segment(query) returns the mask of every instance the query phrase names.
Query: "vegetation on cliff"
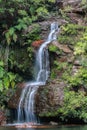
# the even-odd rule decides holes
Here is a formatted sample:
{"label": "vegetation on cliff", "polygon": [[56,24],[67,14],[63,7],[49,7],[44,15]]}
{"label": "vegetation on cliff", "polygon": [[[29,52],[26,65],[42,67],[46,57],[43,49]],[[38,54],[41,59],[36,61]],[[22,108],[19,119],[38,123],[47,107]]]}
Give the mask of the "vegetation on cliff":
{"label": "vegetation on cliff", "polygon": [[[77,120],[80,121],[87,123],[87,81],[87,64],[86,60],[87,54],[87,39],[86,41],[87,35],[87,27],[84,25],[82,25],[72,24],[72,22],[61,26],[60,32],[57,45],[61,45],[61,47],[59,46],[51,45],[50,44],[49,49],[51,56],[51,80],[53,80],[52,87],[53,85],[56,89],[58,83],[62,82],[65,83],[64,91],[64,95],[63,104],[61,104],[59,103],[58,107],[55,106],[54,109],[51,108],[41,112],[40,115],[42,117],[56,117],[61,121],[70,123]],[[59,82],[55,83],[57,82],[53,79],[55,79]],[[56,96],[55,98],[54,102],[56,100]],[[49,84],[48,86],[50,87]],[[62,90],[62,85],[61,88]],[[77,123],[79,122],[74,122]],[[66,50],[67,48],[67,52]],[[53,56],[55,57],[52,57]],[[62,98],[62,95],[61,96]],[[52,99],[51,100],[52,102]]]}
{"label": "vegetation on cliff", "polygon": [[[23,81],[24,79],[28,79],[25,77],[32,77],[33,70],[32,67],[32,63],[35,61],[32,58],[32,52],[33,50],[31,45],[32,41],[40,39],[39,33],[40,35],[40,29],[37,24],[34,25],[32,31],[31,31],[27,33],[25,31],[29,26],[38,21],[41,21],[45,19],[49,16],[49,9],[55,1],[56,0],[44,0],[46,1],[40,0],[9,0],[8,2],[6,1],[0,0],[0,100],[0,107],[6,106],[5,101],[6,103],[12,94],[11,91],[9,94],[9,89],[14,89],[17,82]],[[29,69],[30,67],[30,71]]]}
{"label": "vegetation on cliff", "polygon": [[[81,14],[79,15],[83,17],[82,23],[79,23],[80,18],[78,21],[79,24],[77,24],[77,21],[73,21],[73,17],[72,15],[72,20],[71,22],[71,17],[67,17],[68,14],[68,16],[71,15],[63,12],[63,14],[64,18],[69,22],[64,25],[61,26],[60,33],[58,40],[58,41],[61,45],[61,50],[59,45],[59,51],[58,48],[53,45],[49,47],[49,48],[51,52],[56,54],[56,58],[54,58],[54,63],[52,58],[52,64],[51,77],[52,79],[57,78],[55,79],[60,79],[65,83],[64,94],[64,101],[62,106],[61,104],[55,112],[54,110],[54,115],[52,111],[50,113],[48,112],[43,114],[43,115],[48,116],[48,115],[53,116],[57,116],[60,120],[65,122],[69,122],[69,123],[75,120],[75,121],[78,120],[87,123],[87,31],[86,20],[85,22],[86,15]],[[65,52],[64,52],[66,47],[71,50],[71,54],[69,51]],[[78,16],[77,14],[77,18],[78,20]],[[86,11],[85,9],[84,13]],[[59,57],[59,58],[57,57],[58,55]],[[62,46],[63,44],[63,48]],[[78,123],[77,121],[76,123]]]}
{"label": "vegetation on cliff", "polygon": [[[32,46],[32,42],[36,40],[41,40],[41,28],[37,23],[45,20],[49,20],[50,16],[54,15],[55,13],[60,15],[59,16],[66,22],[60,26],[60,32],[58,38],[58,42],[57,46],[53,45],[50,45],[49,48],[51,64],[51,72],[50,79],[51,81],[55,79],[65,83],[64,92],[64,97],[63,104],[57,107],[55,112],[50,110],[54,110],[53,108],[42,113],[38,116],[54,117],[58,117],[62,121],[67,122],[71,119],[77,119],[81,120],[87,124],[87,25],[86,27],[87,19],[87,8],[84,0],[75,11],[72,6],[68,5],[64,8],[59,9],[54,7],[55,3],[55,0],[9,0],[9,2],[0,0],[0,24],[1,22],[0,31],[0,86],[0,108],[7,107],[7,102],[11,96],[14,92],[17,83],[25,80],[29,80],[29,78],[32,78],[34,67],[33,69],[34,61],[34,57],[33,52],[35,51]],[[28,32],[28,27],[32,28]],[[48,92],[48,90],[44,89]],[[33,27],[32,26],[33,23]]]}

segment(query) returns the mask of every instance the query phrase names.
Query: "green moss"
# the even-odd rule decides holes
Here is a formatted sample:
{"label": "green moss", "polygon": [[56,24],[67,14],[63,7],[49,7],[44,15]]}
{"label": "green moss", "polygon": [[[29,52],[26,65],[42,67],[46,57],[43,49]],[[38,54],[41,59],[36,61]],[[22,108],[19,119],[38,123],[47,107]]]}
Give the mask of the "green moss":
{"label": "green moss", "polygon": [[50,45],[49,47],[49,51],[54,52],[58,51],[58,47],[54,46],[55,45]]}
{"label": "green moss", "polygon": [[56,55],[62,54],[62,50],[61,50],[56,46],[51,44],[50,46],[49,44],[49,52],[52,53],[58,54]]}

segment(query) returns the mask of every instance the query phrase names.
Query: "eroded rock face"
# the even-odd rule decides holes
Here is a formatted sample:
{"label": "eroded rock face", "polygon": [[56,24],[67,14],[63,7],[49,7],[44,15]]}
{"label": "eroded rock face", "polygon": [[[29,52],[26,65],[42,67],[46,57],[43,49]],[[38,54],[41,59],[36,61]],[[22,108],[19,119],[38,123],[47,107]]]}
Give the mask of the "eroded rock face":
{"label": "eroded rock face", "polygon": [[37,93],[36,98],[36,110],[39,115],[42,115],[49,112],[53,112],[57,110],[59,106],[63,105],[63,101],[64,97],[63,89],[65,85],[64,83],[57,80],[54,80],[52,81],[45,86],[40,86]]}
{"label": "eroded rock face", "polygon": [[19,102],[22,90],[25,86],[25,83],[20,83],[16,86],[18,86],[16,91],[13,96],[12,96],[8,102],[8,107],[12,109],[17,109],[18,107]]}

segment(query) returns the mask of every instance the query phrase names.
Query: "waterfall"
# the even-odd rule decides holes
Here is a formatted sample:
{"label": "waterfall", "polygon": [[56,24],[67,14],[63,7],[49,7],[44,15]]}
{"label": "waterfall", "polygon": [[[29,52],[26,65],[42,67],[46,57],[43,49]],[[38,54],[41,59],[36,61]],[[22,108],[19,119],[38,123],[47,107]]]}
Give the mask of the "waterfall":
{"label": "waterfall", "polygon": [[57,39],[57,34],[59,29],[58,28],[58,23],[55,22],[51,24],[51,29],[49,35],[47,39],[40,47],[37,53],[36,60],[36,66],[38,71],[37,73],[36,80],[37,81],[33,82],[26,83],[26,85],[22,91],[22,92],[19,103],[18,112],[18,123],[25,122],[32,122],[37,123],[38,121],[35,114],[35,107],[34,109],[35,101],[35,95],[39,86],[41,85],[45,85],[50,73],[49,61],[49,57],[48,48],[47,49],[48,44]]}
{"label": "waterfall", "polygon": [[50,71],[49,68],[50,70],[49,63],[49,55],[47,47],[47,45],[53,41],[54,39],[55,41],[57,37],[56,34],[58,30],[58,24],[56,23],[52,23],[51,26],[51,30],[47,39],[46,42],[43,43],[40,48],[37,55],[37,63],[39,67],[39,70],[36,81],[39,82],[43,82],[43,84],[45,84],[49,76]]}

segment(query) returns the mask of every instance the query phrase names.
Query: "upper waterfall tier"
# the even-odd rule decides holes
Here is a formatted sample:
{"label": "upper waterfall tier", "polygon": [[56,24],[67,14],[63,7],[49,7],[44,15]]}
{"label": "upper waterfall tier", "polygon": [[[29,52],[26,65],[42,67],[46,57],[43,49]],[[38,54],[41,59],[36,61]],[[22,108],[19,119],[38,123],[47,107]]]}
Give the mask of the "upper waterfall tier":
{"label": "upper waterfall tier", "polygon": [[43,84],[45,84],[49,76],[50,71],[49,62],[49,55],[47,47],[47,45],[51,43],[52,41],[57,40],[57,34],[59,30],[58,25],[59,24],[55,22],[51,24],[51,29],[49,35],[47,39],[40,47],[37,54],[36,60],[37,62],[36,63],[38,67],[38,71],[36,81],[39,82],[43,82]]}

